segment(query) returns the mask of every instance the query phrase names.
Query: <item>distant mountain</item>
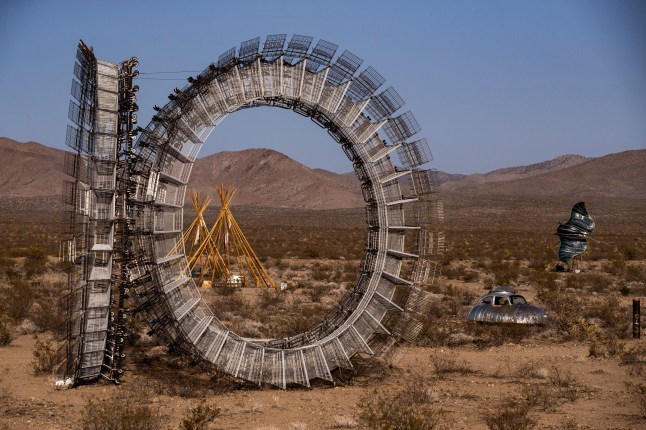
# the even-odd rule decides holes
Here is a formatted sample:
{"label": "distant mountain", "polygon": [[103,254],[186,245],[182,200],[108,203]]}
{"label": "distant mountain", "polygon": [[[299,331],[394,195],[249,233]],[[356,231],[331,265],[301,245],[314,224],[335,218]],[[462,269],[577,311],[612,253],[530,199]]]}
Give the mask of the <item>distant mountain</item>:
{"label": "distant mountain", "polygon": [[[322,169],[311,169],[278,152],[268,149],[249,149],[235,152],[221,152],[196,160],[188,186],[215,197],[214,204],[218,204],[215,186],[221,183],[234,185],[239,190],[232,204],[239,206],[245,205],[294,208],[327,209],[360,207],[364,205],[359,183],[354,172],[339,174]],[[442,191],[453,194],[471,194],[543,196],[594,196],[646,198],[646,149],[618,153],[596,158],[588,158],[576,155],[566,155],[537,164],[499,169],[485,174],[463,175],[438,172]],[[0,138],[0,196],[40,197],[61,195],[62,180],[69,179],[62,171],[64,151],[47,147],[34,142],[21,143],[7,138]]]}
{"label": "distant mountain", "polygon": [[454,174],[448,173],[441,171],[437,171],[437,179],[439,182],[439,184],[443,184],[450,181],[459,181],[468,176],[469,175],[461,174]]}
{"label": "distant mountain", "polygon": [[311,169],[274,150],[266,149],[249,149],[235,152],[221,152],[196,160],[188,186],[216,197],[215,186],[220,183],[233,185],[239,189],[232,205],[247,205],[281,207],[297,207],[315,209],[344,208],[359,207],[364,205],[356,177],[354,179],[356,185],[352,186],[352,180],[348,177],[321,169]]}
{"label": "distant mountain", "polygon": [[61,194],[63,180],[68,177],[63,172],[64,151],[47,147],[35,142],[18,142],[8,138],[0,137],[0,196],[42,197],[47,196],[60,196]]}
{"label": "distant mountain", "polygon": [[551,196],[602,197],[613,197],[646,198],[646,150],[632,150],[590,159],[566,168],[561,168],[536,175],[514,180],[487,183],[459,190],[463,192],[503,195]]}
{"label": "distant mountain", "polygon": [[[189,186],[217,198],[214,187],[220,183],[231,184],[240,189],[232,204],[277,207],[296,207],[316,209],[349,208],[363,206],[363,201],[356,177],[352,175],[341,175],[321,169],[311,169],[278,152],[267,149],[250,149],[236,152],[222,152],[199,159],[194,164]],[[0,138],[0,196],[39,197],[60,196],[63,181],[71,179],[63,173],[64,151],[47,147],[35,142],[18,142],[8,138]]]}
{"label": "distant mountain", "polygon": [[440,176],[440,182],[444,191],[459,192],[468,191],[481,184],[494,183],[516,180],[558,171],[564,169],[586,162],[589,158],[577,155],[571,155],[570,154],[560,156],[554,159],[530,165],[498,169],[484,174],[458,175],[447,176],[444,181]]}

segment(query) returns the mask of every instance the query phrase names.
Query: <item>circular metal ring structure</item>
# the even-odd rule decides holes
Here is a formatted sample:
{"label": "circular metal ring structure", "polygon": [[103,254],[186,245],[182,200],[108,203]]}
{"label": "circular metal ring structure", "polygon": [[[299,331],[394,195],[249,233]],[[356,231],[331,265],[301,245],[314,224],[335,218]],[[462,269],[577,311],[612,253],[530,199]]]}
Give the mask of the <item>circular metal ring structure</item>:
{"label": "circular metal ring structure", "polygon": [[[162,340],[202,359],[234,377],[259,384],[268,384],[284,388],[293,384],[308,386],[313,379],[333,381],[332,371],[339,368],[352,369],[351,358],[357,354],[379,355],[392,354],[399,342],[413,340],[423,328],[415,316],[428,305],[430,294],[424,289],[436,276],[439,254],[443,252],[442,211],[432,171],[419,168],[432,158],[425,139],[415,137],[420,130],[411,112],[401,112],[404,102],[392,87],[382,89],[385,79],[370,66],[359,71],[363,60],[346,50],[337,56],[337,45],[320,39],[312,48],[313,37],[294,35],[288,43],[285,35],[274,35],[250,40],[228,51],[186,85],[169,96],[170,102],[158,110],[151,123],[142,131],[133,148],[132,201],[138,204],[137,216],[131,220],[136,236],[133,258],[128,265],[138,311]],[[244,338],[230,331],[203,301],[194,280],[188,275],[186,255],[173,253],[182,239],[184,194],[192,166],[206,138],[226,116],[239,110],[265,106],[289,109],[312,120],[327,131],[349,158],[362,185],[368,229],[366,255],[355,285],[327,317],[304,332],[288,338],[257,340]]]}

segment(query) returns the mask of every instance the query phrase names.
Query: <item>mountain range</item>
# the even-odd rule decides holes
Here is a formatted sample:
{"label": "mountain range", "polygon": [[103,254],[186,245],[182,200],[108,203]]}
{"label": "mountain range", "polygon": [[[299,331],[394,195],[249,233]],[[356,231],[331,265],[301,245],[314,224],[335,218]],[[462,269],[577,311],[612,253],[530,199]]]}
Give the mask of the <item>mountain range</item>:
{"label": "mountain range", "polygon": [[[216,184],[231,184],[239,189],[233,205],[318,209],[348,208],[364,206],[358,181],[353,173],[339,174],[322,169],[311,169],[274,150],[266,149],[247,149],[241,151],[221,152],[198,159],[193,166],[189,187],[214,196]],[[595,158],[588,158],[577,155],[565,155],[539,163],[495,170],[484,174],[463,175],[437,172],[443,192],[453,194],[553,196],[646,198],[646,149],[621,152]],[[64,151],[48,147],[35,142],[20,142],[0,137],[0,196],[42,197],[60,195],[62,180],[69,179],[62,171]]]}

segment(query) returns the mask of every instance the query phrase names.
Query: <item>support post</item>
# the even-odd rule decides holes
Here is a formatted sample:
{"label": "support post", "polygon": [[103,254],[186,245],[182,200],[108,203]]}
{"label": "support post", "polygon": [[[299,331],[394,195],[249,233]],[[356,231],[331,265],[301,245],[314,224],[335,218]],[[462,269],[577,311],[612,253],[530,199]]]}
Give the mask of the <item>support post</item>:
{"label": "support post", "polygon": [[133,142],[138,132],[135,128],[137,107],[135,94],[139,87],[133,85],[133,80],[139,73],[133,68],[139,65],[137,57],[133,57],[120,63],[119,76],[119,108],[117,140],[118,147],[116,204],[118,216],[116,220],[114,243],[115,254],[112,278],[118,290],[117,297],[111,298],[114,321],[111,325],[108,335],[104,375],[109,380],[117,384],[122,373],[121,362],[125,355],[123,351],[126,333],[126,319],[131,310],[127,308],[126,302],[131,284],[129,263],[133,257],[134,227],[130,221],[135,218],[136,209],[133,203],[136,199],[138,183],[134,182],[133,165],[134,161]]}
{"label": "support post", "polygon": [[640,299],[633,299],[632,325],[633,339],[640,339],[641,331],[641,320],[640,303]]}

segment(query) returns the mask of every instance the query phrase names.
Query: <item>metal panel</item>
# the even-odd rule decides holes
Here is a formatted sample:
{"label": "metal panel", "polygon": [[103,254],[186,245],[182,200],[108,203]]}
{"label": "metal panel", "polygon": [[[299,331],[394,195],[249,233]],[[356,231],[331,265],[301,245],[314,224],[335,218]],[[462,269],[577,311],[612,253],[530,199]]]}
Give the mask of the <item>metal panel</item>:
{"label": "metal panel", "polygon": [[233,64],[235,60],[236,56],[236,47],[233,47],[218,57],[217,66],[219,68],[225,68]]}
{"label": "metal panel", "polygon": [[250,344],[247,344],[239,364],[236,374],[236,376],[255,383],[260,384],[262,381],[263,366],[264,352],[264,348]]}
{"label": "metal panel", "polygon": [[331,370],[339,368],[353,369],[353,367],[350,358],[343,345],[336,336],[335,338],[321,345],[325,360]]}
{"label": "metal panel", "polygon": [[339,46],[333,43],[320,39],[312,50],[307,59],[307,69],[312,72],[316,72],[322,68],[327,67]]}
{"label": "metal panel", "polygon": [[346,353],[349,357],[353,357],[356,353],[362,353],[370,355],[373,355],[373,352],[368,345],[367,340],[362,337],[353,326],[352,326],[339,335],[338,339],[343,346]]}
{"label": "metal panel", "polygon": [[334,85],[339,85],[349,80],[359,68],[364,61],[349,51],[345,50],[337,59],[331,67],[330,73],[328,75],[328,81]]}
{"label": "metal panel", "polygon": [[383,129],[390,143],[394,145],[394,144],[402,142],[406,140],[410,137],[418,133],[421,129],[418,124],[413,115],[412,112],[409,111],[399,116],[389,119]]}
{"label": "metal panel", "polygon": [[309,386],[309,378],[306,369],[302,350],[298,349],[299,350],[284,350],[285,374],[285,378],[286,384],[298,384],[310,387]]}
{"label": "metal panel", "polygon": [[257,38],[251,39],[246,41],[241,44],[239,52],[239,60],[243,63],[247,63],[256,59],[259,54],[258,54],[260,42],[260,38],[258,36]]}
{"label": "metal panel", "polygon": [[310,379],[317,378],[329,381],[333,381],[330,368],[324,355],[322,346],[318,345],[313,347],[303,350],[303,354],[307,373]]}
{"label": "metal panel", "polygon": [[369,67],[360,73],[358,77],[353,80],[348,90],[348,95],[355,101],[364,100],[372,96],[385,81],[385,80],[373,67]]}
{"label": "metal panel", "polygon": [[284,351],[282,350],[266,348],[264,354],[262,378],[265,383],[286,389],[285,368]]}
{"label": "metal panel", "polygon": [[296,63],[307,57],[307,53],[310,46],[314,37],[295,34],[290,41],[285,52],[284,57],[287,62],[291,64]]}
{"label": "metal panel", "polygon": [[403,106],[405,103],[393,87],[390,87],[378,95],[372,98],[366,108],[367,113],[373,121],[380,121],[390,116]]}
{"label": "metal panel", "polygon": [[267,61],[271,61],[279,57],[283,54],[283,48],[287,35],[285,34],[276,34],[274,35],[269,35],[265,40],[263,46],[262,54],[263,58]]}
{"label": "metal panel", "polygon": [[397,150],[398,156],[403,166],[410,169],[427,163],[432,160],[432,155],[428,146],[426,139],[421,139],[410,143],[403,143]]}

